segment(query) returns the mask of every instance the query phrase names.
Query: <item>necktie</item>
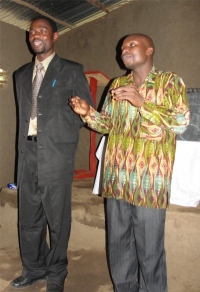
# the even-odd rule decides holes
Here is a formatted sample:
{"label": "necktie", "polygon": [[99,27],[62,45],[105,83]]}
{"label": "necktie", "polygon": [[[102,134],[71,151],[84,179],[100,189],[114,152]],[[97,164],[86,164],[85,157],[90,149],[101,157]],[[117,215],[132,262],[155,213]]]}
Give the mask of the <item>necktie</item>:
{"label": "necktie", "polygon": [[43,79],[43,75],[41,71],[44,67],[43,67],[42,63],[38,63],[36,66],[36,73],[35,77],[33,81],[32,88],[32,104],[31,115],[31,119],[34,119],[37,115],[37,96]]}

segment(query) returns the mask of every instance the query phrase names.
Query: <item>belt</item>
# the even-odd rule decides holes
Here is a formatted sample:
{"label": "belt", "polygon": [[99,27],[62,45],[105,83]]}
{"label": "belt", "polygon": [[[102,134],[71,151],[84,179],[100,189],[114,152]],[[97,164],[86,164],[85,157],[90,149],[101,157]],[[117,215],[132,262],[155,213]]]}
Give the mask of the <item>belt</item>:
{"label": "belt", "polygon": [[27,140],[35,142],[37,142],[37,136],[27,136]]}

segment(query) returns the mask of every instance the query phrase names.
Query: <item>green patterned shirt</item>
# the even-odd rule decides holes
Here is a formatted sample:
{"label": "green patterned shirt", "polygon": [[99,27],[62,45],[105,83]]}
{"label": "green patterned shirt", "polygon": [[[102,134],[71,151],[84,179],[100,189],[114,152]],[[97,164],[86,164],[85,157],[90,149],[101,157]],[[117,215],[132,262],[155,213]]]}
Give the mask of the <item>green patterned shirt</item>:
{"label": "green patterned shirt", "polygon": [[[174,162],[176,143],[176,134],[180,134],[184,132],[189,122],[189,112],[187,96],[185,86],[181,78],[171,72],[167,72],[159,71],[153,66],[144,83],[138,88],[139,92],[144,98],[144,104],[139,108],[135,107],[129,102],[125,100],[121,101],[117,101],[113,100],[109,92],[106,98],[101,113],[91,108],[88,116],[84,119],[91,128],[103,134],[109,134],[104,163],[103,196],[109,198],[123,199],[129,203],[138,206],[158,208],[166,208],[169,202],[172,171]],[[111,88],[115,88],[123,85],[134,84],[134,80],[132,74],[114,79]]]}

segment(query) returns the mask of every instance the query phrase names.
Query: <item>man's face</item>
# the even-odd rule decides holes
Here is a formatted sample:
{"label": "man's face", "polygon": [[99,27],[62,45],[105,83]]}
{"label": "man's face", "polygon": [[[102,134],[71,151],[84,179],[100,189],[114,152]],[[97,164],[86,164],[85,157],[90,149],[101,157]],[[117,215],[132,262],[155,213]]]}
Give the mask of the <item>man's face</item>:
{"label": "man's face", "polygon": [[54,44],[58,37],[58,33],[56,31],[54,34],[50,25],[47,20],[41,19],[37,19],[39,20],[34,21],[31,25],[29,33],[29,41],[34,52],[38,55],[39,55],[43,56],[43,60],[44,59],[51,55],[54,51]]}
{"label": "man's face", "polygon": [[123,43],[121,48],[122,52],[121,56],[124,64],[125,65],[127,69],[133,69],[146,63],[148,59],[149,54],[147,53],[148,49],[144,38],[139,36],[131,35],[126,38],[125,39]]}

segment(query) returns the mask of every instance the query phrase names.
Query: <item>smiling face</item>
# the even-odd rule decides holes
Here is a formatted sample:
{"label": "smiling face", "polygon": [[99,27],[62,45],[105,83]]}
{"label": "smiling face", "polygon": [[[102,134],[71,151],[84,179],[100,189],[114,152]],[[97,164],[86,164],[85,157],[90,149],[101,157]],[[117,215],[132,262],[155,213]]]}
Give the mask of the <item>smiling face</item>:
{"label": "smiling face", "polygon": [[38,19],[34,21],[33,21],[30,28],[29,35],[29,41],[34,52],[37,56],[40,61],[44,60],[54,52],[54,44],[55,42],[58,38],[58,32],[53,32],[53,30],[51,26],[47,20],[43,19]]}
{"label": "smiling face", "polygon": [[121,57],[127,69],[131,69],[132,70],[142,66],[146,64],[152,63],[153,65],[153,60],[154,46],[152,40],[147,36],[138,34],[134,34],[127,37],[126,37],[121,47],[122,53]]}

